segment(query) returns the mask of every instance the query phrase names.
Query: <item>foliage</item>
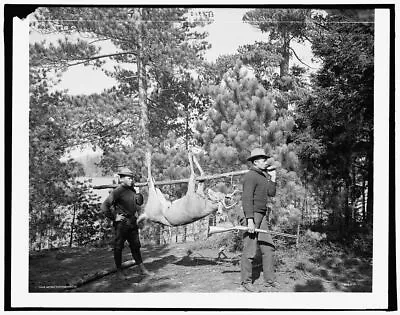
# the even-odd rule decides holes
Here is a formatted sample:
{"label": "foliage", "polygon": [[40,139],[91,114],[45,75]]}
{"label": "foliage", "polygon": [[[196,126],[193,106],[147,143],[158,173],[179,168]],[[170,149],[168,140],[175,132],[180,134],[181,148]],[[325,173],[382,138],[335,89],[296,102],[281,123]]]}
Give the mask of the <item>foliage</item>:
{"label": "foliage", "polygon": [[69,202],[66,193],[67,180],[72,177],[82,175],[82,168],[78,163],[71,161],[63,162],[59,161],[68,146],[68,140],[70,136],[70,131],[67,127],[68,123],[65,116],[64,97],[60,92],[52,93],[48,92],[53,82],[47,78],[47,72],[31,67],[30,76],[30,103],[29,126],[29,199],[30,227],[30,243],[37,242],[42,247],[42,236],[54,234],[51,228],[62,223],[54,210],[59,206],[65,205]]}
{"label": "foliage", "polygon": [[68,206],[60,210],[64,213],[64,221],[69,223],[66,224],[67,232],[70,236],[69,241],[70,247],[74,244],[82,245],[92,240],[101,239],[105,234],[105,217],[100,213],[99,202],[100,202],[99,197],[94,194],[92,189],[90,180],[71,179],[66,192],[68,197],[67,205]]}
{"label": "foliage", "polygon": [[[323,183],[320,187],[332,186],[334,192],[332,196],[343,196],[339,202],[333,207],[337,216],[342,214],[345,219],[343,223],[349,225],[350,217],[356,215],[352,209],[357,201],[362,195],[362,182],[371,182],[373,118],[373,74],[374,70],[373,61],[373,23],[359,23],[352,18],[353,23],[349,23],[348,16],[339,11],[338,14],[331,14],[324,17],[316,15],[314,19],[319,27],[315,29],[312,35],[314,55],[322,60],[322,65],[313,78],[314,93],[308,99],[298,105],[298,116],[299,128],[303,130],[296,142],[305,137],[310,137],[314,140],[301,148],[304,164],[307,170],[315,174],[315,181]],[[368,203],[372,206],[372,194],[371,185],[368,185]],[[372,210],[369,206],[369,216],[363,220],[371,220]]]}
{"label": "foliage", "polygon": [[214,101],[211,108],[207,111],[205,119],[196,124],[196,139],[210,155],[204,157],[206,165],[216,171],[230,171],[234,169],[245,169],[250,150],[256,147],[263,147],[271,157],[269,163],[278,167],[278,196],[271,201],[270,207],[274,209],[274,217],[282,219],[280,223],[299,222],[288,218],[297,211],[286,212],[290,204],[300,197],[301,192],[295,183],[299,181],[295,172],[297,165],[297,157],[294,151],[294,146],[286,143],[288,136],[294,126],[293,121],[289,116],[276,118],[275,99],[272,93],[268,91],[258,82],[256,78],[252,78],[248,70],[239,62],[223,76],[223,80],[219,86],[210,86],[204,92],[209,93]]}
{"label": "foliage", "polygon": [[[255,9],[247,12],[243,17],[243,21],[248,23],[253,26],[268,34],[269,44],[265,45],[261,51],[265,52],[270,50],[275,57],[277,52],[280,58],[279,62],[280,72],[280,77],[283,78],[287,76],[289,72],[289,60],[292,53],[298,58],[296,53],[290,46],[292,40],[296,40],[299,42],[303,42],[308,39],[309,23],[311,16],[311,9]],[[258,57],[257,54],[249,57]],[[276,57],[272,58],[275,62]]]}
{"label": "foliage", "polygon": [[[194,69],[202,63],[203,51],[210,46],[205,40],[207,34],[199,29],[210,22],[203,14],[194,19],[189,19],[189,10],[185,8],[157,8],[153,7],[135,8],[121,7],[107,8],[85,7],[43,7],[37,11],[31,27],[41,32],[53,32],[68,35],[56,45],[41,45],[36,51],[38,62],[42,67],[59,65],[65,67],[81,63],[99,67],[108,59],[116,64],[113,70],[104,70],[106,74],[114,78],[119,82],[118,86],[108,91],[112,96],[101,96],[106,105],[94,103],[93,111],[86,111],[86,115],[94,134],[80,133],[81,138],[106,149],[118,135],[123,139],[130,126],[131,138],[139,134],[133,126],[137,126],[137,113],[141,111],[140,120],[145,121],[143,109],[137,101],[140,80],[144,82],[149,123],[148,130],[151,137],[165,137],[171,129],[180,134],[186,128],[186,114],[191,108],[201,108],[195,86],[188,76],[189,70]],[[116,50],[112,53],[103,53],[98,45],[99,41],[110,43]],[[97,118],[99,112],[103,112],[112,116],[102,119]],[[87,39],[72,40],[76,34],[84,35]],[[140,60],[142,71],[139,76],[137,64]],[[125,119],[121,119],[116,111],[125,114]],[[182,115],[182,107],[185,112],[183,122],[179,119]],[[81,100],[82,103],[90,103],[94,100]],[[109,111],[113,107],[120,108]],[[131,108],[127,108],[128,103]],[[86,18],[82,19],[83,14]]]}

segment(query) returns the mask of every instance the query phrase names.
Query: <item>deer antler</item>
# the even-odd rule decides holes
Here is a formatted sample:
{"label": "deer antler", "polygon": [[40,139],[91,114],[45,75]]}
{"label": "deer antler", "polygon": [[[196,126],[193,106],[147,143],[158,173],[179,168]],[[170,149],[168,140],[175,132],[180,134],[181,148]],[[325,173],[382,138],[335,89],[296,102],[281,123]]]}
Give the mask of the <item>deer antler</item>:
{"label": "deer antler", "polygon": [[228,194],[226,194],[224,198],[221,202],[223,206],[227,209],[229,209],[233,207],[239,203],[237,202],[236,202],[231,205],[226,205],[225,200],[226,199],[232,199],[233,195],[242,191],[238,190],[235,189],[232,193]]}
{"label": "deer antler", "polygon": [[234,194],[241,192],[241,190],[239,190],[235,189],[232,193],[226,195],[226,198],[231,199],[232,198]]}
{"label": "deer antler", "polygon": [[235,206],[238,202],[236,202],[233,204],[228,206],[228,204],[227,206],[224,199],[226,198],[222,199],[221,202],[224,207],[224,208],[229,209]]}

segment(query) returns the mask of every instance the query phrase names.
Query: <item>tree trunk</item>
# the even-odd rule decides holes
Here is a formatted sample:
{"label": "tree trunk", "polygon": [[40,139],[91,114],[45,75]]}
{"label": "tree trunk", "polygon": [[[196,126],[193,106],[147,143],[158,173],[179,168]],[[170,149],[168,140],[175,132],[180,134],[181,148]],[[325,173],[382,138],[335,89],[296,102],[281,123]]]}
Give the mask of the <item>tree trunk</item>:
{"label": "tree trunk", "polygon": [[[147,101],[146,78],[146,66],[143,60],[142,47],[142,27],[141,23],[142,19],[142,11],[139,7],[139,17],[137,22],[138,34],[137,66],[138,88],[138,95],[141,112],[141,116],[140,123],[142,132],[142,136],[144,140],[144,144],[146,151],[151,151],[149,124],[148,110]],[[160,235],[162,234],[160,229],[160,225],[157,224],[155,227],[155,232],[156,244],[159,245],[160,243]]]}
{"label": "tree trunk", "polygon": [[304,197],[303,206],[301,210],[301,216],[300,221],[304,226],[304,220],[306,220],[307,208],[307,197],[308,199],[307,192],[307,173],[305,176],[305,181],[304,186],[305,192]]}
{"label": "tree trunk", "polygon": [[162,226],[160,226],[160,242],[159,240],[160,245],[164,245],[166,242],[165,243],[164,232],[164,227]]}
{"label": "tree trunk", "polygon": [[161,228],[160,224],[155,224],[155,236],[154,234],[155,239],[155,243],[156,245],[160,245],[161,235]]}
{"label": "tree trunk", "polygon": [[139,18],[137,22],[138,34],[138,39],[137,62],[137,67],[138,89],[138,100],[140,105],[141,113],[141,118],[140,123],[141,125],[142,135],[144,139],[146,149],[148,150],[150,149],[149,140],[149,122],[148,113],[147,100],[145,86],[145,65],[143,61],[142,46],[142,36],[141,31],[142,27],[141,22],[141,16],[142,12],[139,8]]}
{"label": "tree trunk", "polygon": [[76,210],[76,206],[74,203],[73,208],[73,216],[71,224],[70,237],[69,245],[70,249],[72,247],[73,239],[74,228],[75,222]]}
{"label": "tree trunk", "polygon": [[365,179],[363,179],[362,188],[362,221],[364,225],[366,221],[366,201],[365,190],[366,186]]}
{"label": "tree trunk", "polygon": [[183,227],[183,231],[182,242],[185,243],[187,238],[187,227],[186,225]]}
{"label": "tree trunk", "polygon": [[351,224],[353,227],[356,226],[357,218],[357,209],[356,205],[357,201],[357,182],[356,169],[354,165],[352,167],[352,180],[351,207]]}
{"label": "tree trunk", "polygon": [[345,193],[344,199],[345,205],[344,203],[345,217],[345,231],[349,231],[350,225],[350,209],[349,205],[350,195],[350,186],[351,184],[350,179],[346,179],[344,190],[344,195]]}
{"label": "tree trunk", "polygon": [[189,142],[189,120],[190,116],[189,111],[188,104],[185,104],[185,109],[186,115],[185,120],[186,118],[185,127],[185,138],[186,150],[188,150]]}
{"label": "tree trunk", "polygon": [[290,44],[290,40],[287,39],[287,34],[283,34],[283,42],[284,40],[282,47],[281,46],[282,59],[280,63],[280,76],[281,78],[287,76],[289,73],[289,65],[290,55],[289,50]]}
{"label": "tree trunk", "polygon": [[[65,290],[78,288],[79,287],[90,282],[97,280],[104,277],[117,271],[117,268],[114,266],[94,273],[88,276],[82,278],[76,281],[69,286],[65,286]],[[128,261],[126,261],[122,263],[122,269],[125,269],[133,266],[136,265],[136,262],[132,260]]]}
{"label": "tree trunk", "polygon": [[[373,163],[373,149],[371,144],[371,148],[368,155],[368,181],[367,186],[368,184],[367,193],[367,209],[366,220],[368,224],[372,224],[373,220],[373,195],[374,191],[373,184],[374,186],[373,177],[374,168]],[[371,135],[371,139],[373,139],[372,137]]]}

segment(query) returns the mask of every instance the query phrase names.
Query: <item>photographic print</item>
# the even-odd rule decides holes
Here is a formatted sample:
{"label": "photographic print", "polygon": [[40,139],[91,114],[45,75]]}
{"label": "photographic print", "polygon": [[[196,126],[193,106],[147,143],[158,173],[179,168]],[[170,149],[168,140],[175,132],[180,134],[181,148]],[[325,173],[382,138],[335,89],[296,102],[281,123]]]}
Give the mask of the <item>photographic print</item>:
{"label": "photographic print", "polygon": [[[44,5],[36,7],[27,17],[29,48],[29,96],[27,113],[29,154],[26,210],[28,243],[26,296],[38,296],[42,306],[61,307],[199,308],[288,309],[294,308],[367,309],[383,307],[369,299],[387,291],[387,273],[377,281],[376,264],[387,266],[387,252],[376,258],[377,241],[387,237],[387,231],[377,238],[376,225],[387,227],[388,209],[374,209],[379,184],[376,180],[376,108],[376,39],[378,9],[371,6],[224,6]],[[119,292],[123,297],[118,303],[106,297]],[[198,293],[212,294],[211,300],[197,299]],[[161,298],[152,301],[148,292]],[[53,295],[61,302],[49,301]]]}

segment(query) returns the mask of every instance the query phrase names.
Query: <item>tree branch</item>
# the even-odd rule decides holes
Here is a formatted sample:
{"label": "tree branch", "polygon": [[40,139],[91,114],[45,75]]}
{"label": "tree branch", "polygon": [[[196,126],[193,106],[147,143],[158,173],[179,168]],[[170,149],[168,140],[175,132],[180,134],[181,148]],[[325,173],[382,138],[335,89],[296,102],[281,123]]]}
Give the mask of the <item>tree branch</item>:
{"label": "tree branch", "polygon": [[100,38],[102,39],[97,39],[87,43],[89,44],[90,45],[97,42],[103,41],[110,40],[110,38]]}
{"label": "tree branch", "polygon": [[82,60],[82,61],[70,64],[66,63],[68,67],[77,65],[89,62],[95,60],[103,58],[107,58],[115,56],[123,55],[132,54],[136,56],[137,52],[131,51],[127,51],[129,52],[125,52],[109,54],[97,56],[92,57],[84,59],[85,58],[77,59],[74,60],[78,60]]}
{"label": "tree branch", "polygon": [[289,48],[294,54],[298,61],[302,63],[304,65],[312,69],[316,69],[318,68],[312,67],[310,66],[305,63],[299,58],[297,54],[293,48],[289,46]]}
{"label": "tree branch", "polygon": [[[245,174],[249,171],[247,170],[243,170],[239,171],[234,171],[226,173],[211,175],[200,176],[196,177],[196,180],[201,181],[221,178],[235,176],[240,176]],[[190,182],[189,181],[189,179],[179,179],[175,180],[170,180],[158,181],[153,184],[155,185],[171,185]],[[111,184],[107,185],[101,185],[93,186],[93,189],[102,189],[113,188],[117,187],[117,185]],[[146,181],[141,183],[135,183],[134,186],[137,187],[141,187],[149,185]]]}

